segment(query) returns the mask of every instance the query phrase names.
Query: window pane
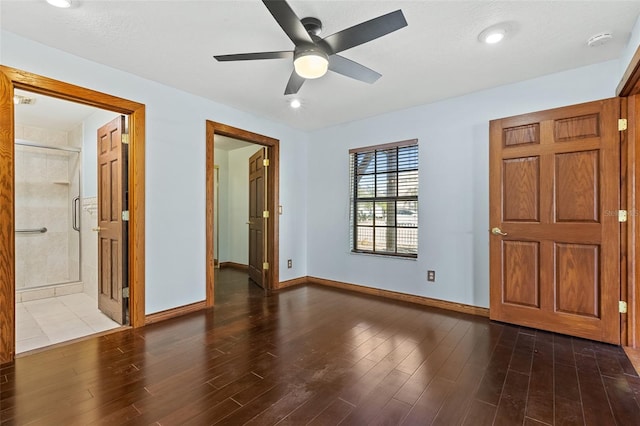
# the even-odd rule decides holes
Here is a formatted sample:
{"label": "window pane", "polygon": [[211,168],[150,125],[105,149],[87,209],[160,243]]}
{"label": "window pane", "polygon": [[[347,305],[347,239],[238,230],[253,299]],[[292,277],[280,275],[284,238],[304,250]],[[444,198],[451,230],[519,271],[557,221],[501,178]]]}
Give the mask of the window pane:
{"label": "window pane", "polygon": [[375,202],[375,226],[395,226],[395,204],[394,200],[389,202]]}
{"label": "window pane", "polygon": [[418,234],[417,228],[397,228],[397,253],[417,254]]}
{"label": "window pane", "polygon": [[360,174],[370,173],[374,173],[375,171],[374,152],[366,152],[364,153],[360,153],[356,154],[357,173]]}
{"label": "window pane", "polygon": [[397,173],[384,173],[376,175],[376,179],[377,183],[376,188],[376,197],[395,197],[397,188],[397,180],[398,178]]}
{"label": "window pane", "polygon": [[369,227],[362,227],[358,226],[357,229],[357,234],[356,247],[354,247],[358,250],[362,250],[373,251],[373,228]]}
{"label": "window pane", "polygon": [[357,194],[356,195],[357,198],[370,198],[374,197],[375,193],[375,175],[371,174],[373,175],[368,175],[358,176]]}
{"label": "window pane", "polygon": [[418,218],[417,201],[398,201],[397,216],[397,227],[418,227]]}
{"label": "window pane", "polygon": [[373,226],[373,202],[359,202],[355,205],[357,206],[356,212],[357,225],[364,225]]}
{"label": "window pane", "polygon": [[398,178],[398,196],[407,196],[418,197],[418,171],[407,171],[405,172],[400,172]]}
{"label": "window pane", "polygon": [[375,227],[375,251],[380,252],[396,253],[396,247],[395,243],[396,237],[396,228],[392,227]]}
{"label": "window pane", "polygon": [[386,150],[376,151],[376,173],[382,173],[390,171],[397,171],[397,148],[392,148],[394,149]]}
{"label": "window pane", "polygon": [[412,146],[399,148],[398,161],[398,170],[418,169],[418,145]]}

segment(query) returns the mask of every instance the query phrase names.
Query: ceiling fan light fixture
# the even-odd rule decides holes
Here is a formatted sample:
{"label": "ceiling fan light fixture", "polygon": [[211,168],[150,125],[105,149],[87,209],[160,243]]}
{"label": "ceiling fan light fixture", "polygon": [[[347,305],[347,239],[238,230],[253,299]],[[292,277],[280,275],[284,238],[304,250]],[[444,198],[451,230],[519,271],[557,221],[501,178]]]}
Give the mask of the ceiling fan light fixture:
{"label": "ceiling fan light fixture", "polygon": [[71,0],[45,0],[51,5],[60,8],[69,8],[71,5]]}
{"label": "ceiling fan light fixture", "polygon": [[291,108],[296,109],[301,107],[301,101],[297,99],[292,99],[289,104]]}
{"label": "ceiling fan light fixture", "polygon": [[296,51],[294,59],[294,68],[296,73],[301,77],[308,79],[315,79],[324,76],[328,69],[328,55],[319,49],[311,48],[308,49]]}

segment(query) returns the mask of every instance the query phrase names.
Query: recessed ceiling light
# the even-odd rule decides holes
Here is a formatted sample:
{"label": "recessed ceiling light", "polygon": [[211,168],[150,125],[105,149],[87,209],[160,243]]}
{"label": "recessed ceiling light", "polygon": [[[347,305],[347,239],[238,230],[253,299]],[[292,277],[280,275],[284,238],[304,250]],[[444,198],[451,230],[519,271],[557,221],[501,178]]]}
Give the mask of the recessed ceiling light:
{"label": "recessed ceiling light", "polygon": [[490,44],[494,44],[498,43],[504,39],[507,33],[507,28],[501,24],[498,24],[485,29],[478,35],[478,40],[484,43]]}
{"label": "recessed ceiling light", "polygon": [[496,31],[486,35],[484,41],[488,44],[494,44],[499,42],[502,41],[505,35],[504,32]]}
{"label": "recessed ceiling light", "polygon": [[301,105],[301,104],[300,100],[296,99],[294,99],[290,101],[290,107],[296,109],[300,107]]}
{"label": "recessed ceiling light", "polygon": [[69,8],[71,5],[71,0],[46,0],[50,5],[61,8]]}

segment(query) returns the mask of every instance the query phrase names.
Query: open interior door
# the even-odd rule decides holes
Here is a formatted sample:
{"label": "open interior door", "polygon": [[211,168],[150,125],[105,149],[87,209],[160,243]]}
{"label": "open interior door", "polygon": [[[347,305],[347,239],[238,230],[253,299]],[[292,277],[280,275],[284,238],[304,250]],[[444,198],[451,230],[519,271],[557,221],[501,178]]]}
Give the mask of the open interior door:
{"label": "open interior door", "polygon": [[265,274],[264,265],[266,261],[266,234],[267,218],[264,217],[264,212],[268,211],[266,204],[266,152],[267,148],[261,147],[249,160],[249,220],[248,224],[249,228],[249,278],[265,289]]}
{"label": "open interior door", "polygon": [[98,232],[98,308],[105,314],[120,324],[125,324],[125,305],[123,301],[123,291],[127,284],[127,222],[123,220],[123,213],[127,208],[127,179],[128,145],[122,141],[125,128],[125,116],[120,116],[98,130],[98,228],[94,229]]}
{"label": "open interior door", "polygon": [[618,310],[620,291],[620,225],[618,219],[620,184],[620,155],[618,121],[620,110],[620,99],[615,98],[492,121],[490,125],[490,289],[490,318],[497,320],[615,344],[620,344],[620,318]]}

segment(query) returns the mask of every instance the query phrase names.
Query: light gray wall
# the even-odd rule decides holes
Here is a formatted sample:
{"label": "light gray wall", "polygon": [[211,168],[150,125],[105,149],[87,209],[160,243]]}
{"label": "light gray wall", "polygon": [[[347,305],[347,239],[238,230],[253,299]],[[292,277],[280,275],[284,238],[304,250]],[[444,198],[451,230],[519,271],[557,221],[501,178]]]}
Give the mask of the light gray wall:
{"label": "light gray wall", "polygon": [[219,205],[218,212],[219,216],[218,221],[219,231],[218,240],[219,250],[217,257],[220,262],[224,262],[229,261],[229,254],[230,250],[229,243],[229,219],[228,210],[229,188],[229,164],[228,151],[216,149],[214,147],[214,159],[215,165],[219,166],[219,189],[218,199]]}
{"label": "light gray wall", "polygon": [[[312,276],[486,307],[489,303],[488,240],[489,219],[488,214],[488,120],[614,96],[619,61],[611,61],[599,64],[483,91],[444,101],[395,112],[314,132],[308,150],[308,194],[313,194],[308,200],[308,273]],[[419,203],[419,255],[417,261],[349,253],[349,190],[348,149],[403,140],[419,139],[420,176]],[[426,283],[427,270],[436,270],[436,283]]]}
{"label": "light gray wall", "polygon": [[[146,314],[205,300],[205,121],[208,119],[279,139],[281,150],[281,175],[283,179],[305,175],[307,134],[288,127],[152,81],[65,53],[2,30],[0,37],[0,63],[6,65],[142,103],[146,105],[146,203],[145,207],[146,249]],[[306,233],[293,230],[292,226],[306,229],[306,197],[303,186],[296,184],[281,184],[280,192],[282,200],[286,200],[287,208],[297,219],[289,222],[283,215],[281,223],[280,253],[298,252],[306,258]],[[280,281],[304,275],[306,271],[286,270],[286,257],[281,256]]]}
{"label": "light gray wall", "polygon": [[640,45],[640,16],[638,16],[635,24],[626,47],[623,51],[620,57],[619,64],[619,74],[618,83],[622,78],[631,60],[635,54],[637,50]]}

